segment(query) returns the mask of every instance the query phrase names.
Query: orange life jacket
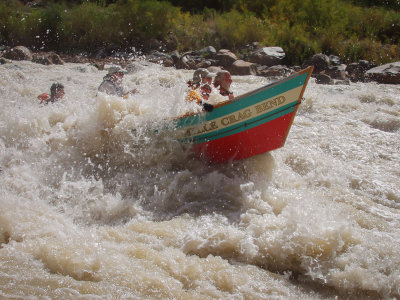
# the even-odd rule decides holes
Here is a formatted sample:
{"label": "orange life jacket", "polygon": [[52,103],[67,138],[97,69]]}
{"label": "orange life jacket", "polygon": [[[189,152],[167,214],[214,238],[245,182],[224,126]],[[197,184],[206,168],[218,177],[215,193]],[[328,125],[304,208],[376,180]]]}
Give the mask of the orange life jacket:
{"label": "orange life jacket", "polygon": [[186,99],[187,101],[191,102],[195,101],[196,103],[200,105],[202,101],[201,95],[200,94],[198,90],[199,86],[199,84],[192,84],[192,82],[188,81],[187,83],[189,87]]}
{"label": "orange life jacket", "polygon": [[47,93],[44,93],[40,94],[37,98],[40,100],[42,101],[39,103],[42,103],[50,101],[51,96]]}

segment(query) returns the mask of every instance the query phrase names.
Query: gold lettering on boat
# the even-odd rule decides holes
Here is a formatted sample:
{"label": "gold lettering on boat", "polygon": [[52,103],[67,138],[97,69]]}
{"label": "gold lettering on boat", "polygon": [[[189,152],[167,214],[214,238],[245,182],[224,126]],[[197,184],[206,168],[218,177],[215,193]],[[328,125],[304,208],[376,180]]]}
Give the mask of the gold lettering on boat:
{"label": "gold lettering on boat", "polygon": [[286,101],[286,98],[282,95],[280,96],[275,98],[258,105],[255,106],[257,114],[259,114],[266,111],[279,106]]}
{"label": "gold lettering on boat", "polygon": [[235,113],[227,116],[221,119],[221,123],[223,126],[227,126],[243,120],[250,118],[252,115],[252,113],[250,109],[246,109],[246,110]]}
{"label": "gold lettering on boat", "polygon": [[187,128],[185,132],[184,137],[189,137],[193,135],[196,135],[204,133],[218,129],[218,126],[216,122],[214,121],[210,121],[212,122],[207,122],[198,127],[193,127]]}

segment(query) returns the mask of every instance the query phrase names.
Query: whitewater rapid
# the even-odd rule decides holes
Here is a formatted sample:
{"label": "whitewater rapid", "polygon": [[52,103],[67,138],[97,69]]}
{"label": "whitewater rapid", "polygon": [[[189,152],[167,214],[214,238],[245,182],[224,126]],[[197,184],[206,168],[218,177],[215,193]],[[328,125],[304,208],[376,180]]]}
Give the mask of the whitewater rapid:
{"label": "whitewater rapid", "polygon": [[[11,62],[0,66],[0,299],[339,299],[387,299],[400,297],[400,86],[371,83],[353,83],[349,85],[318,85],[311,79],[284,147],[266,154],[224,165],[209,165],[191,156],[187,148],[176,141],[174,132],[165,130],[170,120],[191,109],[197,109],[184,101],[186,82],[193,72],[146,64],[124,77],[125,89],[138,89],[139,93],[125,99],[96,93],[105,73],[88,64],[42,65],[26,62]],[[272,82],[266,78],[250,76],[234,77],[233,92],[238,95]],[[54,104],[42,106],[36,96],[47,91],[53,82],[63,82],[66,93],[65,98]]]}

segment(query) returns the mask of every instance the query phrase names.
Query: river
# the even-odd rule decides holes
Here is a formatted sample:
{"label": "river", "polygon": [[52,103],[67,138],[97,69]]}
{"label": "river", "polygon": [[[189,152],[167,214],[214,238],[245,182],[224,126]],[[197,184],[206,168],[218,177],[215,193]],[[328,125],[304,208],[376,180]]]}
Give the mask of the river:
{"label": "river", "polygon": [[[125,89],[137,88],[139,92],[124,99],[97,93],[97,88],[106,72],[87,64],[43,65],[26,62],[12,62],[0,66],[0,299],[11,299],[388,299],[400,297],[400,86],[371,83],[353,83],[349,85],[318,85],[311,79],[284,147],[249,159],[221,165],[210,165],[193,157],[186,148],[177,142],[172,131],[161,130],[170,119],[186,111],[189,105],[184,101],[185,81],[191,77],[193,71],[179,70],[148,64],[125,76]],[[271,82],[268,78],[249,76],[233,76],[233,90],[237,96]],[[47,91],[54,81],[64,83],[66,96],[55,104],[40,105],[36,95]]]}

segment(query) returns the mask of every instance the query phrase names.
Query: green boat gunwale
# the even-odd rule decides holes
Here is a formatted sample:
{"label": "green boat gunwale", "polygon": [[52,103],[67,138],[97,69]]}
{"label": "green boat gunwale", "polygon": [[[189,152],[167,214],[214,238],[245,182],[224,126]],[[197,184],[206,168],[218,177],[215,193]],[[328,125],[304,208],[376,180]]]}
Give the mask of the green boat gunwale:
{"label": "green boat gunwale", "polygon": [[264,123],[266,119],[272,120],[292,112],[300,105],[301,101],[292,101],[292,102],[284,106],[274,110],[237,124],[208,133],[180,139],[180,141],[184,142],[201,143],[213,140],[233,134],[240,132],[243,127],[248,127],[245,129],[250,129],[258,126]]}

